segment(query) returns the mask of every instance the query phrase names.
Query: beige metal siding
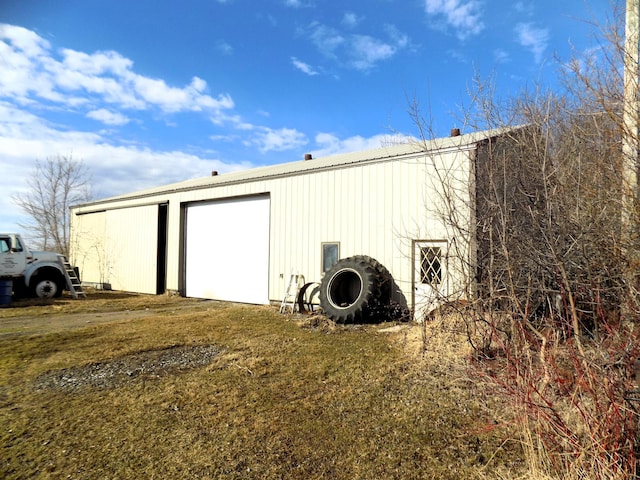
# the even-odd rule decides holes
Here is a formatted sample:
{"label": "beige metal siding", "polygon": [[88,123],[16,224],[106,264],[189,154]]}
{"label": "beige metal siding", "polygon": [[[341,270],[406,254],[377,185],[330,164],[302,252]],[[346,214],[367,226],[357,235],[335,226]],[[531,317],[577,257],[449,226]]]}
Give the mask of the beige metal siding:
{"label": "beige metal siding", "polygon": [[109,282],[114,290],[156,294],[157,254],[158,214],[158,205],[147,205],[138,207],[113,210],[107,212],[107,220],[106,225],[108,244],[106,250],[110,259]]}
{"label": "beige metal siding", "polygon": [[[468,203],[469,158],[474,146],[438,152],[432,156],[405,152],[399,157],[388,156],[380,160],[343,163],[333,166],[322,160],[308,161],[294,173],[286,171],[286,165],[278,167],[282,175],[267,176],[268,169],[248,174],[244,182],[236,181],[237,174],[228,174],[233,181],[224,184],[226,175],[189,182],[199,187],[195,189],[176,187],[174,193],[159,189],[158,197],[150,193],[129,198],[124,197],[75,209],[76,214],[91,208],[113,208],[153,202],[169,201],[168,230],[167,289],[179,289],[181,235],[180,206],[191,202],[257,194],[270,194],[269,299],[277,301],[283,298],[290,272],[295,271],[303,274],[307,281],[319,281],[321,277],[321,242],[340,242],[340,257],[365,254],[378,259],[390,270],[410,304],[412,296],[412,240],[452,240],[454,233],[442,222],[440,210],[443,188],[434,166],[447,173],[447,181],[461,196],[458,208],[463,217],[469,215],[465,210]],[[155,233],[157,225],[137,226]],[[151,243],[153,239],[140,236],[140,244]],[[117,222],[127,223],[124,215]],[[318,162],[319,168],[313,169],[314,162]],[[449,268],[451,273],[461,269]],[[450,259],[454,266],[458,260]]]}
{"label": "beige metal siding", "polygon": [[94,284],[102,284],[106,283],[108,267],[108,260],[105,255],[106,233],[106,211],[101,211],[97,212],[71,216],[71,249],[70,261],[80,269],[81,280],[85,282],[90,282]]}
{"label": "beige metal siding", "polygon": [[72,261],[81,268],[81,281],[102,286],[107,285],[116,290],[156,294],[158,216],[158,205],[145,205],[136,207],[115,209],[105,211],[74,216],[72,220],[73,232],[72,236],[74,245]]}
{"label": "beige metal siding", "polygon": [[[302,272],[308,280],[321,280],[321,242],[339,241],[341,257],[364,254],[375,257],[389,268],[409,301],[411,293],[412,269],[412,239],[447,239],[448,232],[435,211],[428,215],[426,202],[433,203],[443,193],[434,191],[430,173],[430,165],[422,158],[340,169],[274,180],[271,187],[274,207],[271,282],[271,299],[278,299],[284,290],[288,274],[293,270]],[[457,152],[442,159],[450,164],[457,162],[467,163],[467,152]]]}

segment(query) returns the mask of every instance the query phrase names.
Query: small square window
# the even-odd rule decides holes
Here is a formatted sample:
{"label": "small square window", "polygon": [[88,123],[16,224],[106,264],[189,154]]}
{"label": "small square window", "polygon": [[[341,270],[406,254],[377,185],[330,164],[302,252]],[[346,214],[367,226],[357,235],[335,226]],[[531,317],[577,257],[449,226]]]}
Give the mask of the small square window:
{"label": "small square window", "polygon": [[322,243],[322,272],[324,273],[330,269],[334,265],[338,262],[339,258],[339,242],[328,242],[326,243]]}

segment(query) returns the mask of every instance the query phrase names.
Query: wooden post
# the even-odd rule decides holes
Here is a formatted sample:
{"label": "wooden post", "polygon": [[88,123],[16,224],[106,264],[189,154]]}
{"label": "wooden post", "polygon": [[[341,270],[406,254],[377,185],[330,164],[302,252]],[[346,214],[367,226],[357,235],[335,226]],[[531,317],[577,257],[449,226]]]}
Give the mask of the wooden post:
{"label": "wooden post", "polygon": [[626,257],[628,269],[627,275],[628,289],[628,297],[624,303],[623,312],[626,308],[627,313],[631,313],[636,287],[638,272],[640,265],[640,249],[636,244],[638,240],[638,231],[636,210],[638,205],[637,185],[638,181],[639,131],[639,114],[638,101],[640,101],[638,76],[639,74],[640,0],[626,0],[624,59],[624,71],[623,134],[622,142],[623,164],[622,180],[623,184],[622,212],[621,219],[623,249]]}
{"label": "wooden post", "polygon": [[632,195],[637,184],[638,142],[638,121],[639,117],[638,102],[639,98],[638,93],[639,38],[640,0],[627,0],[625,29],[624,64],[624,95],[623,118],[624,127],[623,146],[623,152],[625,160],[625,179]]}

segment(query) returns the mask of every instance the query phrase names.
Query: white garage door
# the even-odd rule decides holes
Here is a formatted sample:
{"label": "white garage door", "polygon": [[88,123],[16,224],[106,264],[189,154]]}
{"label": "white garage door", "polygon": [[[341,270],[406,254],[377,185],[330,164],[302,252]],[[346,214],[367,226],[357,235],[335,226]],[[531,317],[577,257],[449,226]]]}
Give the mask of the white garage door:
{"label": "white garage door", "polygon": [[268,196],[260,196],[191,205],[187,207],[186,222],[186,256],[185,260],[186,296],[256,304],[268,304],[269,226],[270,201]]}

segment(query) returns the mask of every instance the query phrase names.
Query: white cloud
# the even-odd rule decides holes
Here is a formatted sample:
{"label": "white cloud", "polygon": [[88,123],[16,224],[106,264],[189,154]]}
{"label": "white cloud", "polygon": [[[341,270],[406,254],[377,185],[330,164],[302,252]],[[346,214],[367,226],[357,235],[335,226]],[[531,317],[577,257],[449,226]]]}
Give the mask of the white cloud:
{"label": "white cloud", "polygon": [[343,17],[342,22],[343,25],[348,28],[353,28],[358,25],[361,21],[362,20],[359,16],[352,12],[346,12]]}
{"label": "white cloud", "polygon": [[46,74],[38,70],[37,65],[47,61],[46,53],[50,47],[49,43],[29,30],[11,25],[0,24],[0,72],[0,95],[10,96],[22,103],[29,103],[29,97],[34,90],[39,91],[42,98],[56,101],[62,98],[60,94],[53,91],[53,84]]}
{"label": "white cloud", "polygon": [[509,53],[503,49],[498,48],[493,51],[493,57],[495,62],[499,64],[508,62],[510,59]]}
{"label": "white cloud", "polygon": [[516,2],[515,2],[513,6],[516,12],[520,14],[531,15],[533,14],[534,4],[529,2],[518,1]]}
{"label": "white cloud", "polygon": [[238,140],[238,135],[220,134],[218,135],[210,135],[208,138],[214,142],[234,142]]}
{"label": "white cloud", "polygon": [[386,146],[406,143],[411,140],[407,137],[385,135],[381,134],[366,138],[361,136],[353,136],[345,139],[341,139],[333,134],[324,132],[316,135],[315,142],[318,147],[311,152],[314,157],[321,157],[350,152],[374,149],[380,148]]}
{"label": "white cloud", "polygon": [[304,2],[300,0],[284,0],[284,5],[289,7],[298,8],[307,7],[311,5],[311,3],[309,2]]}
{"label": "white cloud", "polygon": [[[58,155],[69,155],[84,161],[96,180],[93,190],[97,198],[114,195],[206,175],[212,170],[226,172],[253,167],[249,162],[224,162],[203,147],[186,147],[184,152],[174,147],[158,148],[133,140],[136,129],[151,130],[145,123],[164,119],[164,127],[171,122],[203,122],[212,129],[202,136],[212,141],[233,141],[236,146],[244,145],[263,153],[300,148],[309,142],[301,131],[289,128],[277,128],[249,123],[236,112],[232,97],[225,93],[211,95],[205,79],[195,76],[184,86],[171,85],[161,78],[151,78],[135,71],[133,61],[114,51],[88,53],[69,49],[54,49],[48,41],[26,29],[0,23],[0,157],[4,172],[0,177],[0,224],[8,228],[19,221],[22,214],[11,201],[11,195],[26,188],[25,180],[31,173],[35,161]],[[129,124],[134,127],[124,140],[113,134],[116,129],[85,131],[94,126],[87,118],[112,126]],[[187,118],[171,115],[177,112],[197,112]],[[315,69],[300,61],[297,68],[309,67],[309,74]]]}
{"label": "white cloud", "polygon": [[21,220],[22,214],[12,202],[11,196],[26,189],[26,181],[37,160],[42,160],[55,155],[70,155],[75,159],[83,161],[94,178],[93,191],[97,198],[119,194],[207,175],[212,169],[223,173],[246,169],[254,166],[246,162],[230,163],[196,154],[173,150],[167,151],[154,149],[143,145],[120,145],[113,142],[111,138],[97,133],[57,128],[38,116],[0,101],[0,157],[3,163],[3,173],[0,178],[0,224],[7,228]]}
{"label": "white cloud", "polygon": [[306,136],[302,133],[294,129],[286,128],[274,129],[266,127],[254,127],[254,137],[245,141],[245,145],[257,147],[263,153],[271,151],[284,151],[305,146],[308,142]]}
{"label": "white cloud", "polygon": [[549,32],[547,29],[537,28],[529,23],[519,23],[515,28],[518,43],[525,48],[531,51],[534,57],[535,62],[539,63],[542,61],[544,53],[548,45],[549,39]]}
{"label": "white cloud", "polygon": [[30,58],[45,55],[50,48],[49,42],[42,38],[34,32],[23,27],[6,24],[0,24],[0,40],[11,39],[14,47],[25,55],[25,56]]}
{"label": "white cloud", "polygon": [[391,24],[386,24],[384,27],[384,31],[388,36],[396,49],[401,49],[410,46],[410,41],[408,36],[400,31],[398,28]]}
{"label": "white cloud", "polygon": [[334,28],[314,22],[309,26],[310,35],[310,39],[322,54],[331,58],[335,58],[336,56],[335,52],[346,42],[345,38]]}
{"label": "white cloud", "polygon": [[62,66],[66,69],[76,72],[81,72],[87,75],[97,75],[110,74],[122,77],[127,75],[133,67],[133,62],[114,51],[98,52],[90,54],[69,49],[61,49],[61,53],[63,57]]}
{"label": "white cloud", "polygon": [[359,70],[368,70],[378,62],[385,60],[393,56],[396,52],[395,47],[372,37],[364,35],[354,35],[352,38],[352,54],[354,58],[352,63],[355,68]]}
{"label": "white cloud", "polygon": [[206,88],[206,82],[198,77],[194,77],[189,85],[183,88],[169,87],[164,80],[154,79],[139,75],[130,75],[129,79],[133,85],[133,89],[137,97],[141,99],[147,104],[155,105],[165,112],[196,111],[205,111],[216,112],[233,108],[235,104],[228,94],[221,94],[216,99],[202,93]]}
{"label": "white cloud", "polygon": [[214,98],[206,93],[207,83],[195,76],[189,85],[182,87],[168,86],[164,80],[147,77],[134,72],[132,61],[113,51],[97,52],[91,54],[63,48],[58,56],[53,52],[50,44],[35,33],[20,27],[0,23],[0,66],[2,70],[0,77],[0,97],[9,98],[25,103],[34,102],[43,99],[65,105],[77,106],[87,102],[87,96],[93,97],[93,101],[101,101],[121,108],[143,110],[156,109],[168,113],[187,111],[206,111],[215,116],[234,107],[234,102],[228,94],[223,93]]}
{"label": "white cloud", "polygon": [[226,56],[230,56],[234,53],[234,49],[233,48],[230,44],[223,40],[218,40],[215,45],[216,49],[222,54]]}
{"label": "white cloud", "polygon": [[484,24],[481,17],[481,10],[482,2],[478,0],[425,0],[425,10],[428,15],[442,18],[446,24],[454,29],[457,37],[463,40],[471,36],[479,34],[484,28]]}
{"label": "white cloud", "polygon": [[116,112],[112,112],[106,109],[96,109],[98,110],[93,110],[87,113],[87,117],[98,121],[103,123],[107,125],[118,126],[127,124],[130,120],[125,116],[121,114]]}
{"label": "white cloud", "polygon": [[334,28],[315,22],[309,26],[309,37],[319,51],[326,57],[340,62],[344,65],[357,70],[367,71],[373,68],[379,63],[391,58],[409,45],[409,38],[392,25],[385,26],[385,32],[389,38],[385,40],[368,35],[358,34],[352,34],[344,35]]}
{"label": "white cloud", "polygon": [[292,64],[293,64],[295,68],[306,74],[310,76],[314,76],[318,74],[318,71],[313,68],[313,67],[306,63],[301,61],[295,57],[291,57]]}

